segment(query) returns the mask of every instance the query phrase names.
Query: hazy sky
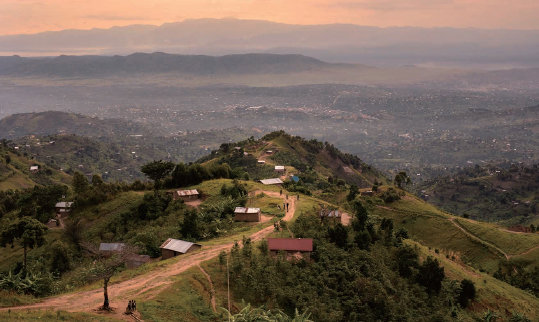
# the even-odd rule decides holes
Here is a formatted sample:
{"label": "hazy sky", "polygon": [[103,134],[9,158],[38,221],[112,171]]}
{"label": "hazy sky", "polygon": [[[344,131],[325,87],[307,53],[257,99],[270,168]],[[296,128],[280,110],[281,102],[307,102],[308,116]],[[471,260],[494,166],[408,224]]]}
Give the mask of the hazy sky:
{"label": "hazy sky", "polygon": [[436,26],[527,29],[539,29],[539,0],[0,0],[0,34],[34,33],[48,30],[104,28],[133,24],[159,24],[195,18],[224,18],[257,19],[299,24],[346,23],[379,26]]}

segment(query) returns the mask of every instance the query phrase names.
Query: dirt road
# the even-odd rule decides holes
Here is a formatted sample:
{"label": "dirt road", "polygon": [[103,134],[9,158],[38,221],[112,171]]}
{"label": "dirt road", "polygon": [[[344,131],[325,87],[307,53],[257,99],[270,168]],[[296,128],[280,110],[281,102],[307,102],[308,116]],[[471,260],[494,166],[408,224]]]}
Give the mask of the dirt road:
{"label": "dirt road", "polygon": [[[222,251],[226,251],[231,249],[234,243],[232,242],[227,242],[219,245],[205,246],[199,251],[193,253],[182,255],[176,262],[166,266],[157,268],[149,272],[125,281],[109,285],[108,290],[110,300],[110,304],[115,310],[111,313],[106,315],[121,319],[132,321],[132,317],[123,314],[128,301],[132,299],[137,299],[141,301],[144,299],[151,298],[158,294],[163,288],[175,282],[171,277],[180,274],[188,269],[217,256]],[[6,308],[0,309],[0,311],[27,309],[59,309],[71,312],[87,312],[96,313],[96,309],[103,303],[103,290],[100,288],[95,290],[77,292],[48,298],[41,302],[30,305]],[[274,229],[273,225],[262,229],[248,236],[254,241],[258,241],[268,236]],[[292,219],[296,210],[295,198],[288,198],[289,208],[283,219],[288,221]],[[273,197],[282,197],[285,201],[285,196],[279,196],[278,192],[258,190],[256,193],[262,192]]]}

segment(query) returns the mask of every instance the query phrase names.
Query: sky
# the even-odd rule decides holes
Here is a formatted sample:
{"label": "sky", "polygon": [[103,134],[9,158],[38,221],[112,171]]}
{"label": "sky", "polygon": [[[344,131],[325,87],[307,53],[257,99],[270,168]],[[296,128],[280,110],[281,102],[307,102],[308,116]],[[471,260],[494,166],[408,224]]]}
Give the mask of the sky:
{"label": "sky", "polygon": [[0,35],[43,32],[51,30],[105,28],[135,24],[149,24],[158,25],[168,22],[175,22],[187,19],[210,18],[223,18],[256,19],[295,24],[312,24],[345,23],[385,27],[393,26],[446,27],[469,27],[493,29],[539,29],[539,0],[0,0]]}

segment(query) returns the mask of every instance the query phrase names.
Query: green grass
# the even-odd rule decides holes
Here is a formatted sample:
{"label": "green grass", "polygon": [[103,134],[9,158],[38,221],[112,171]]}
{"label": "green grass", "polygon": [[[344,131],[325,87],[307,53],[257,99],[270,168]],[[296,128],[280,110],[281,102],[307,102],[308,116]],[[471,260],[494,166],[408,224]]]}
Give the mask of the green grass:
{"label": "green grass", "polygon": [[477,298],[471,304],[467,310],[476,318],[480,318],[487,309],[494,311],[503,316],[508,316],[515,312],[523,313],[534,322],[539,316],[539,299],[524,291],[501,281],[485,273],[479,271],[456,261],[446,258],[446,254],[442,252],[438,254],[433,250],[418,243],[410,240],[405,241],[418,249],[422,258],[429,256],[436,257],[444,268],[446,278],[459,281],[463,279],[468,279],[474,282],[477,292]]}
{"label": "green grass", "polygon": [[497,225],[459,218],[460,219],[454,219],[464,228],[475,235],[479,236],[484,240],[495,245],[510,255],[516,255],[527,251],[535,247],[539,246],[539,234],[525,234],[511,233],[506,231],[500,230]]}
{"label": "green grass", "polygon": [[198,267],[193,267],[175,278],[176,280],[172,285],[166,288],[154,298],[150,300],[145,300],[142,296],[138,301],[137,308],[144,320],[157,321],[208,321],[217,320],[217,316],[213,312],[210,306],[209,295],[210,286],[207,280]]}
{"label": "green grass", "polygon": [[89,321],[120,321],[120,320],[110,317],[93,314],[83,313],[73,313],[64,311],[42,310],[16,310],[12,311],[4,311],[0,312],[0,321],[37,321],[35,320],[44,321],[78,321],[82,322]]}
{"label": "green grass", "polygon": [[4,290],[0,290],[0,307],[8,307],[15,306],[26,305],[34,303],[38,301],[38,299],[31,295],[20,294],[13,292]]}

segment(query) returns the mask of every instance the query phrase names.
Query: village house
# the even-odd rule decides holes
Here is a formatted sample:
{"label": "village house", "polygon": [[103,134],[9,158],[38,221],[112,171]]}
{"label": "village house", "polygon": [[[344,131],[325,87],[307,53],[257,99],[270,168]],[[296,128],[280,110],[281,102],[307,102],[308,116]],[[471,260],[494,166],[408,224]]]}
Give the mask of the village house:
{"label": "village house", "polygon": [[65,215],[68,215],[71,211],[71,207],[72,209],[73,202],[59,202],[55,204],[55,208],[57,216],[61,217]]}
{"label": "village house", "polygon": [[234,213],[234,220],[236,221],[255,222],[259,222],[261,219],[261,212],[260,208],[252,208],[240,207],[236,207]]}
{"label": "village house", "polygon": [[279,185],[283,184],[283,181],[279,178],[272,178],[270,179],[264,179],[260,180],[261,183],[265,185]]}
{"label": "village house", "polygon": [[360,195],[365,196],[373,196],[374,194],[375,193],[371,190],[366,190],[368,191],[361,191]]}
{"label": "village house", "polygon": [[167,259],[182,254],[199,249],[203,246],[202,245],[186,241],[169,238],[163,243],[160,247],[162,254],[162,260]]}
{"label": "village house", "polygon": [[30,166],[30,168],[29,168],[31,173],[37,173],[39,170],[39,166],[37,165],[33,165],[35,166]]}
{"label": "village house", "polygon": [[341,223],[342,219],[342,213],[338,210],[329,210],[331,211],[325,210],[321,210],[320,212],[320,216],[321,220],[326,220],[331,221],[337,223]]}
{"label": "village house", "polygon": [[259,160],[256,162],[260,165],[263,165],[267,162],[264,160]]}
{"label": "village house", "polygon": [[174,200],[182,199],[184,201],[188,201],[197,200],[199,197],[199,193],[196,189],[192,189],[190,190],[180,190],[174,191],[172,192],[172,196]]}
{"label": "village house", "polygon": [[283,172],[285,171],[285,167],[284,166],[276,165],[274,169],[276,172]]}
{"label": "village house", "polygon": [[265,150],[266,154],[272,154],[275,152],[272,150],[266,150],[266,152]]}
{"label": "village house", "polygon": [[301,259],[310,260],[310,255],[313,250],[313,239],[309,238],[267,238],[268,245],[268,249],[272,256],[276,256],[281,252],[285,254],[287,260],[296,259]]}

